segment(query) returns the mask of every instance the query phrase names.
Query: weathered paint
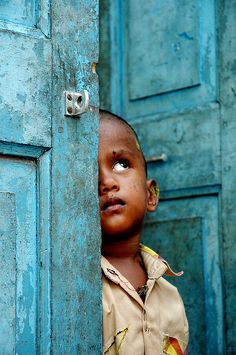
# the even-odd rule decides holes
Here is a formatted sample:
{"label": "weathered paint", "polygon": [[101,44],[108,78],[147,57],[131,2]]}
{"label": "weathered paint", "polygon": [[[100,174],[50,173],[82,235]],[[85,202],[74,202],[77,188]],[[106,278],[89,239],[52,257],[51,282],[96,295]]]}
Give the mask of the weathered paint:
{"label": "weathered paint", "polygon": [[219,56],[220,70],[221,77],[219,98],[221,103],[221,129],[222,151],[222,211],[223,233],[224,267],[225,293],[224,303],[225,309],[226,342],[227,354],[231,355],[236,353],[236,305],[235,301],[236,287],[236,282],[234,274],[236,266],[235,239],[236,231],[236,192],[235,188],[236,184],[236,142],[235,138],[236,132],[236,62],[236,42],[235,38],[236,28],[236,1],[225,0],[221,2],[218,11],[220,31]]}
{"label": "weathered paint", "polygon": [[[165,153],[168,158],[165,162],[157,162],[148,164],[149,175],[158,179],[161,192],[160,212],[162,216],[162,206],[166,206],[166,224],[158,229],[158,213],[153,217],[152,238],[148,237],[154,244],[154,238],[168,248],[174,247],[177,260],[185,262],[185,255],[181,255],[181,245],[177,248],[171,240],[172,234],[177,238],[187,238],[182,244],[185,248],[191,240],[192,233],[196,230],[197,241],[193,241],[192,258],[185,269],[186,278],[191,275],[200,261],[197,278],[201,281],[201,289],[194,291],[200,305],[199,318],[200,324],[193,323],[191,313],[192,334],[200,333],[201,345],[193,342],[190,346],[193,352],[203,353],[232,354],[236,352],[235,293],[234,271],[236,258],[234,252],[236,199],[235,194],[235,122],[236,44],[235,39],[236,1],[184,1],[179,2],[165,1],[146,3],[119,0],[110,2],[108,10],[106,1],[101,0],[101,10],[107,11],[101,18],[101,35],[106,37],[100,39],[103,49],[100,56],[101,94],[101,106],[125,117],[133,124],[138,132],[145,155],[149,158]],[[183,220],[172,220],[173,214],[181,215],[181,204],[185,205]],[[203,246],[209,234],[213,245],[208,249]],[[194,215],[202,221],[187,220]],[[210,215],[207,209],[214,211],[218,205],[217,212]],[[163,232],[159,239],[158,232],[163,227]],[[209,310],[204,315],[204,303]],[[108,63],[109,70],[103,69]],[[209,311],[213,304],[218,305]],[[190,278],[188,288],[192,287]],[[213,333],[218,339],[213,340]],[[208,226],[206,231],[204,219]],[[158,250],[162,247],[156,244]],[[224,312],[222,317],[222,303]]]}
{"label": "weathered paint", "polygon": [[[0,92],[0,113],[2,118],[4,118],[4,124],[1,128],[0,137],[1,140],[35,145],[51,146],[51,100],[49,99],[51,94],[51,44],[42,31],[38,28],[37,36],[34,36],[35,26],[26,26],[27,32],[23,35],[18,27],[18,23],[13,24],[10,17],[9,21],[0,22],[0,44],[1,48],[0,65],[1,69]],[[0,11],[9,8],[11,1],[1,4]],[[19,12],[28,4],[18,4]],[[4,30],[7,25],[11,26],[6,30]],[[13,12],[17,13],[17,6]],[[26,15],[29,12],[25,11]]]}
{"label": "weathered paint", "polygon": [[36,6],[35,1],[29,0],[24,1],[24,5],[22,7],[22,3],[18,0],[4,0],[0,5],[0,19],[3,20],[10,21],[14,23],[17,23],[30,27],[34,26],[36,21],[35,14],[36,16]]}
{"label": "weathered paint", "polygon": [[[16,265],[16,259],[15,255],[16,249],[16,227],[15,204],[15,198],[14,193],[0,192],[0,206],[1,210],[0,217],[0,287],[1,291],[0,298],[0,318],[2,322],[0,329],[0,353],[11,354],[15,353],[15,331],[16,327],[15,320],[15,297],[16,279],[15,275]],[[4,208],[4,214],[2,212]]]}
{"label": "weathered paint", "polygon": [[195,187],[215,185],[219,183],[220,179],[220,140],[219,142],[220,128],[219,109],[218,105],[210,105],[201,110],[191,111],[176,115],[167,116],[160,120],[156,120],[152,116],[148,124],[144,125],[140,122],[136,124],[136,128],[139,134],[146,157],[152,157],[163,153],[167,155],[167,161],[158,163],[149,163],[149,173],[158,180],[161,190],[174,190]]}
{"label": "weathered paint", "polygon": [[217,196],[199,197],[188,199],[165,200],[161,202],[159,208],[155,213],[147,216],[146,225],[144,230],[143,241],[155,250],[159,252],[162,257],[167,260],[176,271],[184,270],[184,274],[180,279],[168,278],[169,281],[177,286],[183,298],[188,316],[190,328],[190,344],[188,349],[190,354],[222,354],[223,350],[222,346],[223,342],[223,320],[222,291],[220,265],[220,247],[218,238],[215,238],[218,232],[218,202]]}
{"label": "weathered paint", "polygon": [[51,241],[50,237],[51,223],[51,211],[50,207],[51,201],[51,181],[50,177],[51,161],[51,151],[50,151],[41,155],[38,161],[37,174],[38,197],[37,206],[37,213],[39,217],[38,222],[38,262],[41,270],[38,273],[40,290],[38,296],[38,314],[40,317],[38,320],[38,350],[43,354],[50,354],[51,346],[51,276],[50,272],[51,268]]}
{"label": "weathered paint", "polygon": [[[101,88],[110,86],[109,103],[112,110],[134,120],[140,117],[144,120],[144,116],[166,113],[174,113],[179,110],[188,110],[216,100],[217,94],[215,65],[216,67],[216,60],[215,33],[216,29],[215,16],[215,6],[213,1],[190,1],[182,0],[180,5],[172,1],[153,1],[141,4],[136,1],[126,1],[118,0],[110,2],[109,15],[109,23],[101,24],[101,35],[105,34],[105,44],[110,38],[109,48],[105,48],[101,54],[101,62],[110,63],[110,81],[105,75],[109,73],[104,70],[104,63],[101,68]],[[187,33],[193,40],[186,39],[183,33]],[[101,9],[106,9],[106,5],[101,0]]]}
{"label": "weathered paint", "polygon": [[[101,289],[100,266],[100,238],[97,190],[98,100],[98,87],[95,69],[98,50],[98,9],[97,0],[89,1],[59,1],[41,0],[11,1],[7,0],[0,3],[0,116],[1,120],[0,141],[0,243],[5,249],[1,259],[0,280],[1,289],[8,288],[8,293],[0,296],[1,327],[0,332],[0,354],[60,354],[97,354],[101,352]],[[64,92],[68,89],[75,91],[86,89],[90,96],[90,109],[88,114],[76,119],[64,116]]]}
{"label": "weathered paint", "polygon": [[[98,218],[99,214],[97,199],[97,174],[98,88],[97,75],[92,71],[93,63],[98,62],[98,4],[97,0],[77,1],[72,0],[68,1],[60,0],[52,3],[53,20],[52,25],[54,75],[53,76],[53,135],[52,172],[53,179],[52,190],[52,323],[52,351],[56,354],[101,354],[101,295],[99,222]],[[89,112],[76,119],[64,117],[64,104],[61,99],[64,90],[79,91],[84,89],[88,90],[90,97],[90,108]]]}
{"label": "weathered paint", "polygon": [[[4,242],[8,244],[7,248],[5,244],[4,252],[11,262],[15,262],[15,267],[9,267],[8,274],[5,268],[1,268],[1,283],[6,277],[13,282],[11,287],[15,289],[11,294],[11,303],[5,304],[5,307],[13,308],[15,311],[12,319],[10,319],[14,328],[14,339],[11,339],[11,346],[18,354],[27,351],[33,354],[36,352],[35,346],[36,332],[36,315],[35,311],[36,307],[37,291],[36,285],[37,275],[36,235],[36,165],[33,161],[7,157],[2,156],[0,160],[0,189],[2,195],[15,197],[9,208],[1,203],[1,210],[2,218],[8,220],[11,216],[15,222],[13,236]],[[0,341],[1,347],[5,340],[1,337]],[[11,215],[9,215],[8,209],[11,208]],[[3,348],[3,353],[8,350]]]}
{"label": "weathered paint", "polygon": [[[130,101],[158,94],[162,94],[169,91],[173,91],[200,84],[199,61],[199,28],[198,24],[199,2],[193,1],[181,1],[182,11],[175,15],[179,7],[169,0],[159,1],[152,0],[140,6],[135,0],[130,0],[128,8],[129,14],[128,25],[129,45],[128,66],[128,93]],[[148,55],[143,56],[143,48],[144,42]],[[156,53],[157,48],[160,49],[158,55]],[[143,68],[153,68],[149,70],[143,70]],[[165,40],[163,37],[162,33],[165,33]],[[191,37],[191,43],[188,41]]]}

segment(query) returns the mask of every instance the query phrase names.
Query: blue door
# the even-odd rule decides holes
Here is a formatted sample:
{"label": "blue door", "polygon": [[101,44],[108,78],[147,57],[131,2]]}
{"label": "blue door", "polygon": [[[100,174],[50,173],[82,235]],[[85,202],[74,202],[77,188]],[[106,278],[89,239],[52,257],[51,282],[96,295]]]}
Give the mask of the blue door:
{"label": "blue door", "polygon": [[[33,0],[5,0],[0,3],[0,189],[0,354],[99,354],[101,348],[100,261],[99,253],[100,241],[97,194],[97,169],[98,85],[95,68],[98,57],[98,0],[67,1]],[[70,107],[66,109],[70,95],[66,100],[65,91],[82,94],[75,96],[82,113],[79,117]]]}
{"label": "blue door", "polygon": [[147,2],[118,0],[110,3],[100,0],[100,15],[100,82],[101,106],[127,119],[137,129],[148,163],[149,175],[157,179],[161,192],[161,199],[156,213],[147,216],[143,237],[143,241],[168,260],[175,270],[185,270],[184,276],[177,280],[169,279],[177,284],[185,303],[190,326],[189,354],[232,354],[236,352],[235,304],[234,300],[236,284],[233,275],[236,259],[233,249],[236,230],[235,219],[236,203],[235,188],[236,164],[235,121],[235,92],[236,74],[235,69],[236,45],[235,36],[236,10],[235,1],[194,1],[152,0]]}

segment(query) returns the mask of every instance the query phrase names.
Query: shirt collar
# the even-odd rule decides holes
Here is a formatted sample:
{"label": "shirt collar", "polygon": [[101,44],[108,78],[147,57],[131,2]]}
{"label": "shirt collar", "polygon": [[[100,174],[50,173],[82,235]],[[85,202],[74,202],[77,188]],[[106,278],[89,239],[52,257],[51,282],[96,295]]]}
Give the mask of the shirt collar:
{"label": "shirt collar", "polygon": [[140,244],[140,250],[144,263],[147,273],[149,278],[154,278],[156,279],[164,275],[169,276],[181,276],[183,273],[183,271],[177,272],[177,273],[173,271],[169,265],[166,260],[165,260],[159,255],[151,249],[144,245]]}
{"label": "shirt collar", "polygon": [[[164,275],[171,276],[181,276],[183,273],[183,271],[177,273],[172,270],[167,262],[159,255],[151,249],[141,244],[140,245],[140,250],[143,260],[149,279],[157,279]],[[118,284],[122,281],[126,281],[126,280],[115,267],[111,264],[109,262],[106,258],[102,256],[101,262],[101,266],[104,273],[109,279]]]}

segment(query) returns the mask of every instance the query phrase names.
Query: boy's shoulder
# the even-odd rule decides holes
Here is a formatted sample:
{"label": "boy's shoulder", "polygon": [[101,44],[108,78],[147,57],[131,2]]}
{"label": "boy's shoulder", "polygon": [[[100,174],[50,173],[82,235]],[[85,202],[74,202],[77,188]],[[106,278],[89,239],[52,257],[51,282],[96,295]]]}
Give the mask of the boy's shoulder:
{"label": "boy's shoulder", "polygon": [[[167,261],[154,251],[150,248],[140,243],[140,251],[147,274],[149,278],[158,279],[164,275],[167,276],[181,276],[183,273],[183,271],[178,272],[174,272],[171,268]],[[101,264],[102,270],[105,275],[114,282],[117,283],[117,276],[119,280],[123,277],[116,268],[115,269],[106,258],[102,255]]]}

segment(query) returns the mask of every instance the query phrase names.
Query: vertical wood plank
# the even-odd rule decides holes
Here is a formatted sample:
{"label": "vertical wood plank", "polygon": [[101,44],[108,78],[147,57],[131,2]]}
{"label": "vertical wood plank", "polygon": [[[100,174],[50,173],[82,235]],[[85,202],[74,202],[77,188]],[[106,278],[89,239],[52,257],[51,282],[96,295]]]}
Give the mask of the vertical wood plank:
{"label": "vertical wood plank", "polygon": [[224,300],[225,304],[226,342],[227,354],[231,355],[236,353],[236,322],[235,324],[236,310],[235,296],[236,292],[236,283],[234,275],[236,267],[235,238],[236,232],[236,192],[235,188],[236,182],[236,142],[235,138],[236,134],[236,44],[235,36],[236,30],[236,1],[225,0],[220,2],[219,13],[219,24],[220,44],[219,48],[220,68],[220,92],[221,114],[222,142],[222,205],[223,237],[224,267],[225,295]]}
{"label": "vertical wood plank", "polygon": [[40,354],[49,355],[51,346],[51,301],[50,286],[51,280],[50,269],[51,241],[50,237],[51,223],[51,215],[50,196],[51,192],[50,185],[51,178],[50,174],[51,168],[51,151],[43,153],[38,160],[37,173],[38,201],[37,199],[38,223],[38,246],[37,244],[38,252],[39,285],[38,306],[38,342],[38,350]]}
{"label": "vertical wood plank", "polygon": [[15,303],[16,275],[16,227],[15,204],[15,195],[12,193],[4,192],[0,192],[0,270],[0,317],[1,321],[0,332],[0,354],[11,354],[15,353],[15,335],[16,327],[15,314],[16,310]]}
{"label": "vertical wood plank", "polygon": [[[52,29],[53,45],[53,65],[54,69],[53,80],[53,124],[52,185],[52,330],[52,354],[101,354],[101,288],[100,265],[100,238],[99,215],[97,192],[97,157],[98,135],[98,85],[93,63],[98,61],[98,4],[97,0],[78,1],[70,0],[66,2],[60,0],[52,3],[53,25]],[[88,90],[90,97],[90,111],[79,118],[69,118],[64,116],[64,90],[80,91],[84,89]]]}

